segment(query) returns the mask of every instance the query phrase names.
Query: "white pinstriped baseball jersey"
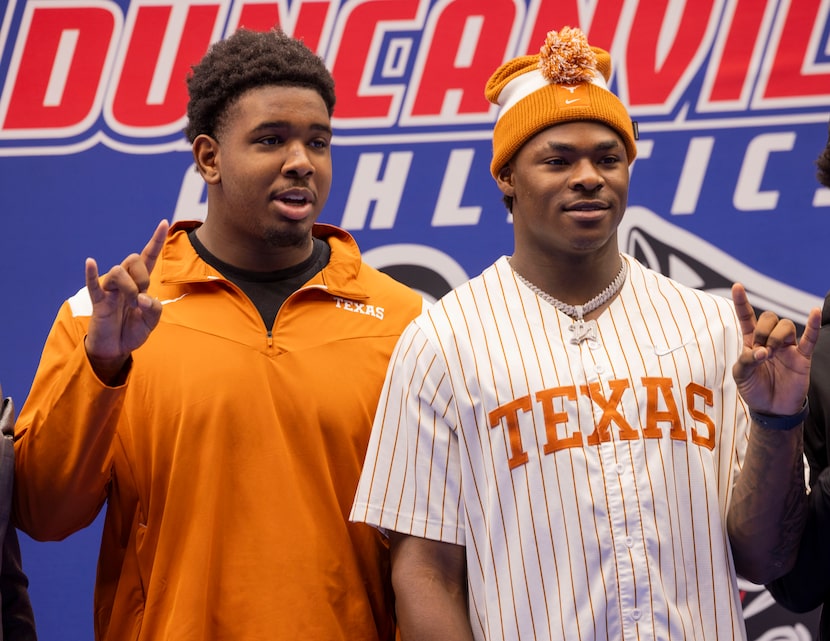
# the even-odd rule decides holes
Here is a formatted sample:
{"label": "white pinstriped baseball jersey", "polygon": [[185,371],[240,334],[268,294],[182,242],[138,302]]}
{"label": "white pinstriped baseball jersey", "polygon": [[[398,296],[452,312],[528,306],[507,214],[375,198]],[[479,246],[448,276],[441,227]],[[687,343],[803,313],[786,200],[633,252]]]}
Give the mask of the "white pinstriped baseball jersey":
{"label": "white pinstriped baseball jersey", "polygon": [[351,518],[391,530],[466,546],[470,617],[476,639],[654,639],[701,640],[746,639],[725,523],[731,492],[746,451],[749,421],[731,375],[731,367],[741,348],[741,335],[731,301],[685,287],[625,256],[631,269],[620,294],[598,318],[598,340],[570,344],[570,319],[518,281],[505,256],[468,283],[451,292],[410,325],[401,337],[389,368]]}

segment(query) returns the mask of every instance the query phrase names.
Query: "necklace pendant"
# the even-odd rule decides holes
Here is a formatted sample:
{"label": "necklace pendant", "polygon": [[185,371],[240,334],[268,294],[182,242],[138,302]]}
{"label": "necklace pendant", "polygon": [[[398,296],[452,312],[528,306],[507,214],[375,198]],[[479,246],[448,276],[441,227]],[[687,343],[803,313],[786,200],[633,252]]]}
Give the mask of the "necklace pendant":
{"label": "necklace pendant", "polygon": [[597,326],[596,321],[592,320],[586,321],[579,319],[569,326],[572,336],[570,340],[571,343],[577,345],[581,344],[584,340],[593,341],[597,341]]}

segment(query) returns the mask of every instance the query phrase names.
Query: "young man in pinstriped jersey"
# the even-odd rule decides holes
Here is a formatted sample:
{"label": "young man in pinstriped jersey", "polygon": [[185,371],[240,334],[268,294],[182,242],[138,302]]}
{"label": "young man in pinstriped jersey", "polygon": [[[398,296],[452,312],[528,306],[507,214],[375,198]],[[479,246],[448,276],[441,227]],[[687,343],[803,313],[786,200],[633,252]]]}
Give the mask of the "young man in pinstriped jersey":
{"label": "young man in pinstriped jersey", "polygon": [[818,333],[819,313],[814,309],[799,340],[793,323],[765,311],[757,320],[741,285],[733,287],[733,302],[683,286],[619,253],[616,231],[626,208],[630,165],[636,155],[635,130],[624,106],[607,88],[611,64],[608,52],[590,47],[580,31],[567,28],[550,33],[539,54],[508,61],[489,80],[485,94],[501,108],[493,136],[492,172],[514,217],[514,255],[501,258],[479,276],[449,293],[406,328],[391,360],[351,517],[384,529],[390,536],[398,618],[404,641],[412,639],[672,639],[717,640],[746,638],[735,572],[760,584],[785,572],[792,563],[805,512],[801,442],[810,359]]}

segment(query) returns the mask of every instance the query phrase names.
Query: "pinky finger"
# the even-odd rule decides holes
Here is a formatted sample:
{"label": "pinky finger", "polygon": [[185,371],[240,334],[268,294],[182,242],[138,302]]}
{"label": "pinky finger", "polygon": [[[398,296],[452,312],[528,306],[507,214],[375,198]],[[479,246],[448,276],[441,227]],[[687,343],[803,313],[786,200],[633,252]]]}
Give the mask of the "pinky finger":
{"label": "pinky finger", "polygon": [[810,312],[803,332],[798,343],[798,347],[800,352],[807,356],[811,356],[818,340],[819,332],[821,325],[821,310],[817,308],[813,308]]}

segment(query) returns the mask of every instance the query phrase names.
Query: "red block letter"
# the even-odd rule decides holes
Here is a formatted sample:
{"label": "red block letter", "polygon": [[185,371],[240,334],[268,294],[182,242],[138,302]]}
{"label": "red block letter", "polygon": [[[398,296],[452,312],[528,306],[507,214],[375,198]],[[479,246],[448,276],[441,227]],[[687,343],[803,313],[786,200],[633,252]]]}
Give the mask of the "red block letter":
{"label": "red block letter", "polygon": [[579,27],[586,35],[591,45],[610,50],[618,27],[623,4],[623,0],[596,0],[593,14],[587,21],[579,8],[586,3],[576,0],[541,0],[535,18],[529,15],[527,20],[535,20],[527,44],[527,54],[537,54],[550,30],[560,31],[563,26]]}
{"label": "red block letter", "polygon": [[[696,71],[694,64],[703,64],[698,55],[710,44],[705,40],[713,8],[714,0],[701,0],[685,3],[680,16],[667,12],[667,0],[644,0],[639,3],[631,30],[625,64],[628,87],[628,104],[633,107],[639,106],[654,107],[660,112],[668,113]],[[670,35],[669,43],[663,44],[666,32]]]}
{"label": "red block letter", "polygon": [[830,72],[810,72],[804,68],[809,66],[808,54],[816,54],[807,49],[812,44],[811,33],[815,24],[820,22],[819,13],[821,6],[821,0],[792,0],[775,54],[772,64],[768,82],[763,95],[763,101],[795,99],[792,104],[803,103],[804,98],[826,97],[830,95]]}
{"label": "red block letter", "polygon": [[187,101],[186,78],[191,66],[203,56],[210,44],[219,11],[219,5],[191,5],[176,31],[176,43],[168,58],[164,57],[168,26],[175,10],[172,6],[148,5],[138,7],[132,33],[125,35],[129,40],[110,107],[111,125],[115,130],[133,134],[130,128],[147,129],[142,135],[158,135],[175,131],[185,114]]}
{"label": "red block letter", "polygon": [[113,36],[120,17],[108,9],[97,7],[82,8],[40,4],[28,9],[16,42],[12,65],[3,92],[8,98],[8,107],[2,121],[2,129],[9,130],[39,129],[41,134],[55,136],[58,129],[66,129],[66,135],[73,135],[86,128],[97,118],[101,102],[99,94]]}
{"label": "red block letter", "polygon": [[444,6],[440,14],[432,18],[425,32],[417,67],[414,73],[414,97],[411,108],[406,110],[415,119],[426,116],[441,117],[445,122],[459,114],[486,114],[491,106],[482,93],[490,74],[503,62],[516,16],[515,4],[510,0],[457,0]]}
{"label": "red block letter", "polygon": [[739,0],[736,4],[729,23],[721,23],[721,29],[729,29],[723,37],[724,41],[722,51],[717,59],[713,58],[711,64],[713,68],[710,73],[713,77],[708,96],[701,97],[708,102],[719,103],[732,103],[736,107],[745,107],[754,75],[750,73],[750,64],[753,59],[753,52],[759,44],[759,40],[765,37],[766,33],[762,33],[761,28],[765,12],[765,3],[761,3],[756,0]]}
{"label": "red block letter", "polygon": [[324,27],[331,7],[331,2],[316,0],[311,1],[295,0],[291,3],[288,15],[284,15],[284,3],[271,0],[253,2],[245,2],[238,10],[238,18],[236,28],[245,28],[257,31],[267,31],[278,25],[289,35],[295,38],[302,39],[306,46],[319,54],[319,50]]}
{"label": "red block letter", "polygon": [[[395,86],[372,86],[371,77],[379,62],[376,56],[380,53],[372,48],[380,24],[398,21],[413,21],[418,13],[420,0],[370,0],[349,4],[350,10],[345,17],[345,22],[338,26],[332,40],[333,61],[330,66],[337,85],[337,104],[335,114],[337,120],[360,120],[388,124],[397,116],[393,109],[396,97],[401,95],[406,83],[404,78]],[[346,123],[338,122],[339,126],[364,126],[361,122]],[[363,87],[361,83],[366,72],[368,72],[368,81]],[[406,28],[414,30],[420,27],[413,23]],[[394,25],[384,25],[383,29],[391,29]]]}

